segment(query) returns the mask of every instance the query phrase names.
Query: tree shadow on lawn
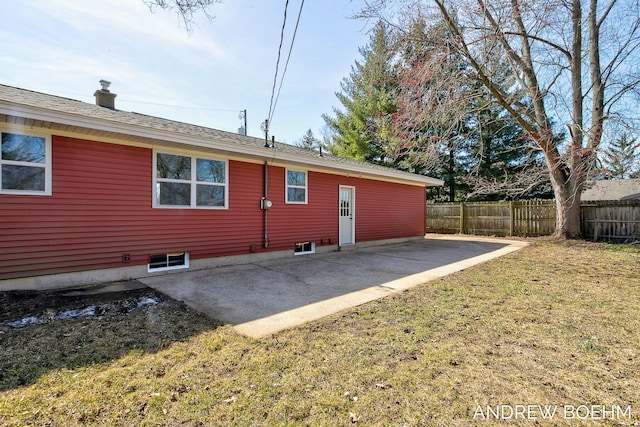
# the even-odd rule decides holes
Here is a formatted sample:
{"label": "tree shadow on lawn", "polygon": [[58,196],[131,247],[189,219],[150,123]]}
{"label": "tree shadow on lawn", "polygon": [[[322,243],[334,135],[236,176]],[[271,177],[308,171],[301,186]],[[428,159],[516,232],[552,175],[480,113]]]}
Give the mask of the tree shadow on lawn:
{"label": "tree shadow on lawn", "polygon": [[[183,304],[148,288],[122,292],[93,295],[69,296],[68,291],[46,292],[0,292],[0,392],[35,383],[43,375],[56,369],[73,369],[118,359],[133,350],[154,353],[197,334],[220,327],[222,323],[190,309]],[[21,328],[10,327],[7,323],[28,318],[32,321]],[[80,317],[59,319],[72,310],[80,311]]]}

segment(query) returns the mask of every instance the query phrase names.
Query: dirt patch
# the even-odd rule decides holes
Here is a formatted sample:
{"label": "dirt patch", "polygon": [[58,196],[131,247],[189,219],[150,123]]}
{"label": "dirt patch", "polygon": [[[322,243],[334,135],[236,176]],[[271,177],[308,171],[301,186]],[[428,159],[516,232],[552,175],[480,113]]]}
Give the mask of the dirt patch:
{"label": "dirt patch", "polygon": [[167,301],[169,298],[158,292],[146,287],[115,292],[101,292],[102,287],[95,287],[79,290],[37,291],[9,291],[0,293],[0,325],[7,327],[8,323],[29,317],[50,318],[54,322],[57,314],[75,310],[80,311],[89,307],[96,307],[95,315],[114,315],[132,310],[140,300],[146,297],[160,302]]}
{"label": "dirt patch", "polygon": [[117,359],[133,351],[153,353],[205,331],[217,328],[222,324],[192,310],[182,303],[147,287],[116,292],[103,292],[99,287],[82,290],[37,292],[29,291],[13,291],[0,293],[0,391],[31,384],[48,372],[60,369],[77,369]]}

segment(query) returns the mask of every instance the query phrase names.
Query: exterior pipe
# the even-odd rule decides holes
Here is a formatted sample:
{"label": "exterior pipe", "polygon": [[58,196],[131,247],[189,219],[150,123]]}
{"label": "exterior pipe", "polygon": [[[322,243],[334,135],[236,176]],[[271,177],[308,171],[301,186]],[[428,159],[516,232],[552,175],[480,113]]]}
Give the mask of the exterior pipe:
{"label": "exterior pipe", "polygon": [[[269,248],[268,230],[268,209],[263,205],[263,217],[264,229],[263,248]],[[264,187],[264,193],[263,195],[265,202],[268,200],[268,163],[269,162],[265,161],[264,166],[264,177],[263,181]]]}

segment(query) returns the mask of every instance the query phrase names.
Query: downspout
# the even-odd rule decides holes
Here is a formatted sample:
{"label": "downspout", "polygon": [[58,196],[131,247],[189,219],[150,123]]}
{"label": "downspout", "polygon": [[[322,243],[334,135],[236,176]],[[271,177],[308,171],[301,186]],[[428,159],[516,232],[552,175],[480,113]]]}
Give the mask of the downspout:
{"label": "downspout", "polygon": [[[268,248],[269,244],[268,235],[268,209],[266,205],[262,206],[263,214],[264,233],[263,244],[263,248]],[[263,199],[265,204],[267,203],[268,199],[268,163],[269,162],[265,161],[264,166],[264,177],[263,181],[264,185],[264,190]]]}
{"label": "downspout", "polygon": [[428,223],[427,212],[428,194],[428,190],[429,186],[425,185],[424,190],[424,196],[423,205],[425,210],[424,211],[424,215],[423,234],[422,232],[423,237],[426,235]]}

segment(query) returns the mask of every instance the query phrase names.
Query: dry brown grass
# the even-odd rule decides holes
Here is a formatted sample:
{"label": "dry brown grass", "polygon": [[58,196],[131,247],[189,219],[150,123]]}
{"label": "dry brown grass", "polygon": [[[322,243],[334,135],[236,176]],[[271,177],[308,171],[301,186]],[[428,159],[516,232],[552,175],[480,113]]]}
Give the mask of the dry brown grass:
{"label": "dry brown grass", "polygon": [[[364,425],[503,425],[508,421],[473,419],[478,406],[514,405],[606,405],[631,406],[631,415],[601,421],[605,425],[629,425],[640,421],[640,379],[637,368],[640,355],[640,253],[638,249],[603,245],[539,242],[521,251],[424,285],[257,341],[238,335],[228,326],[222,327],[171,301],[119,318],[59,322],[0,333],[0,425]],[[81,329],[73,344],[86,356],[103,347],[118,349],[84,361],[60,351],[68,337]],[[594,425],[593,421],[566,420],[559,411],[546,425]],[[13,357],[24,358],[30,367],[23,369],[10,362]],[[532,420],[511,420],[510,424],[530,425]],[[25,377],[22,386],[15,375]]]}

